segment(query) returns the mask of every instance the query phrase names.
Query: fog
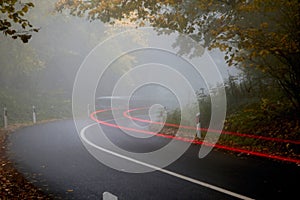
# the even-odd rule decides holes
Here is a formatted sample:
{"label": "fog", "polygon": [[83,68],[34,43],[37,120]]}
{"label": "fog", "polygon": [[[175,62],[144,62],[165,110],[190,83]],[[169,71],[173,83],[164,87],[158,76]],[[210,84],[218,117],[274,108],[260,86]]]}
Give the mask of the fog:
{"label": "fog", "polygon": [[[67,13],[58,13],[54,11],[54,1],[34,1],[35,7],[29,12],[28,17],[33,25],[40,28],[39,33],[34,33],[32,38],[28,44],[23,44],[19,41],[11,39],[2,35],[0,40],[1,46],[1,71],[0,76],[2,90],[16,91],[11,94],[12,98],[15,92],[19,94],[18,98],[23,98],[22,94],[26,93],[34,99],[40,96],[47,98],[45,94],[56,98],[56,94],[65,101],[71,101],[75,81],[80,69],[89,58],[89,62],[103,70],[103,74],[96,76],[92,69],[84,78],[89,88],[88,83],[93,77],[97,79],[93,94],[96,101],[99,97],[116,96],[131,96],[137,99],[145,99],[145,104],[160,103],[172,108],[179,107],[179,96],[189,98],[191,92],[184,91],[182,84],[171,77],[161,75],[161,79],[169,79],[177,89],[173,90],[166,85],[155,82],[138,85],[139,79],[143,79],[144,74],[140,78],[131,74],[141,66],[165,66],[175,71],[191,86],[194,93],[203,88],[205,92],[209,94],[208,87],[214,87],[218,84],[213,75],[209,77],[203,77],[188,60],[177,54],[178,48],[174,47],[173,51],[169,52],[162,49],[145,48],[149,45],[155,46],[157,41],[156,36],[129,34],[126,41],[111,40],[106,49],[97,48],[104,42],[126,30],[131,30],[132,26],[115,27],[96,21],[91,22],[83,18],[69,16]],[[202,59],[200,69],[210,71],[211,64],[209,62],[213,62],[217,67],[222,77],[226,79],[229,74],[238,74],[238,69],[226,67],[222,53],[215,51],[209,53],[212,61],[207,56]],[[123,95],[114,94],[118,81],[125,77],[126,81],[122,83],[123,87],[135,86],[135,90]],[[168,46],[170,42],[176,41],[176,37],[170,34],[163,45],[160,41],[160,46]],[[126,52],[133,44],[144,48],[136,51]],[[101,66],[100,62],[109,58],[113,58],[108,66]],[[89,57],[92,51],[97,52],[97,56]],[[3,96],[1,104],[8,104]],[[147,76],[157,77],[154,73]],[[40,102],[38,106],[42,107],[44,103]]]}

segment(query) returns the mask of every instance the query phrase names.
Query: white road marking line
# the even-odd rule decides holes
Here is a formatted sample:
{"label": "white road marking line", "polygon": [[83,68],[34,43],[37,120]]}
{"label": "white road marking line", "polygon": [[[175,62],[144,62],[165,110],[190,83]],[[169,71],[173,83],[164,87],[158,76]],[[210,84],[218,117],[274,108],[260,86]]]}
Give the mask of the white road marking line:
{"label": "white road marking line", "polygon": [[[224,189],[220,187],[216,186],[185,176],[159,167],[131,158],[117,153],[104,148],[100,147],[93,143],[88,140],[85,135],[85,131],[89,128],[93,126],[99,124],[97,123],[93,123],[91,124],[86,126],[80,131],[80,135],[83,140],[91,146],[102,151],[115,156],[132,162],[141,165],[148,167],[166,174],[173,176],[192,183],[211,189],[237,198],[247,200],[253,200],[253,198],[248,197],[231,191]],[[111,119],[109,120],[104,120],[107,121],[112,121],[115,119]]]}
{"label": "white road marking line", "polygon": [[104,192],[103,195],[103,200],[118,200],[118,197],[108,192]]}

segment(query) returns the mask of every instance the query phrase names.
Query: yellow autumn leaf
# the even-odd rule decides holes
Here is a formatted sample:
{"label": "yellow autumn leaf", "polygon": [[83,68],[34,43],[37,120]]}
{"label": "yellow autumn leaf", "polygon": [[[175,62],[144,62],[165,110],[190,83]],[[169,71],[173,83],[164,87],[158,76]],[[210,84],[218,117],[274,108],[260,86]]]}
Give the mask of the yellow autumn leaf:
{"label": "yellow autumn leaf", "polygon": [[264,56],[269,54],[269,51],[267,50],[261,50],[259,53],[259,55]]}
{"label": "yellow autumn leaf", "polygon": [[265,23],[261,23],[260,26],[262,28],[268,28],[268,23],[264,22]]}
{"label": "yellow autumn leaf", "polygon": [[23,12],[26,13],[28,12],[28,6],[24,6],[22,9]]}

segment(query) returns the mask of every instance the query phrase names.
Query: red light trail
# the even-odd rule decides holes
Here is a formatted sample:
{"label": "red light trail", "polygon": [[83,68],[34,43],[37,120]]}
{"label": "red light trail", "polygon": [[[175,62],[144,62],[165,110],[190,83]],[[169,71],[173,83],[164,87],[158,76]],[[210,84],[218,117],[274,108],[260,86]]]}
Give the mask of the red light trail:
{"label": "red light trail", "polygon": [[[188,142],[195,144],[210,146],[220,149],[251,155],[268,158],[278,160],[296,163],[300,163],[300,159],[286,157],[265,153],[259,152],[233,147],[217,144],[210,143],[205,141],[197,141],[193,139],[186,138],[170,135],[163,134],[145,130],[141,130],[117,125],[112,123],[106,122],[108,121],[98,119],[96,116],[99,113],[107,112],[113,109],[106,109],[104,110],[99,110],[94,112],[90,114],[91,119],[95,121],[100,124],[111,127],[131,131],[146,134],[150,134],[154,136],[166,138],[173,139],[181,141]],[[300,141],[285,140],[277,138],[263,137],[256,136],[252,137],[252,135],[239,133],[230,132],[226,132],[222,131],[223,134],[229,134],[238,136],[243,137],[247,137],[260,139],[279,142],[288,142],[296,144],[300,144]],[[124,116],[137,121],[155,124],[161,124],[163,123],[132,117],[128,113],[138,110],[147,109],[145,108],[137,108],[139,109],[134,109],[123,112]],[[182,128],[193,130],[196,130],[196,128],[188,126],[179,126]],[[165,123],[164,125],[174,127],[180,127],[176,124]],[[219,131],[217,130],[208,130],[209,132],[215,131]],[[206,130],[208,129],[200,129],[202,130]]]}
{"label": "red light trail", "polygon": [[[233,135],[241,137],[245,137],[263,140],[277,142],[285,143],[298,144],[299,146],[300,142],[300,141],[289,140],[285,139],[276,138],[261,136],[254,135],[241,133],[217,130],[212,129],[200,128],[201,131],[203,131],[219,133],[221,132],[223,134]],[[134,112],[132,111],[143,110],[147,108],[138,108],[134,109],[128,110],[122,113],[126,117],[135,121],[145,122],[147,123],[163,125],[171,127],[182,128],[190,130],[194,130],[198,129],[196,127],[180,125],[176,124],[167,123],[157,122],[149,120],[139,118],[130,116],[129,113]]]}

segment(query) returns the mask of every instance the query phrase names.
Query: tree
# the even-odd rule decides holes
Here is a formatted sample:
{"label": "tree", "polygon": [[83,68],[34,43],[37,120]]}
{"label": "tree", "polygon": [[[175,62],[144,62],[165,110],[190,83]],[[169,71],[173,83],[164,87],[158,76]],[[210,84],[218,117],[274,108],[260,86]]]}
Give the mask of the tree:
{"label": "tree", "polygon": [[4,0],[0,2],[0,10],[2,14],[0,14],[0,30],[3,34],[7,36],[11,36],[13,39],[17,39],[17,38],[21,39],[24,43],[26,43],[30,40],[32,31],[33,32],[38,32],[39,29],[35,28],[33,28],[33,25],[24,17],[27,12],[32,8],[34,7],[34,4],[30,2],[24,3],[23,4],[21,0]]}
{"label": "tree", "polygon": [[31,84],[32,81],[30,80],[33,75],[34,74],[41,70],[45,67],[45,63],[40,59],[36,49],[29,45],[25,45],[20,41],[12,42],[7,38],[1,35],[0,40],[0,61],[1,65],[0,70],[0,89],[13,89],[28,90],[37,85]]}
{"label": "tree", "polygon": [[237,65],[245,67],[255,67],[273,77],[283,89],[294,104],[296,108],[300,109],[300,72],[299,63],[300,51],[299,38],[300,34],[299,30],[300,22],[299,12],[300,8],[298,0],[197,0],[183,1],[165,0],[161,1],[131,0],[121,0],[107,1],[95,0],[91,1],[79,0],[59,0],[56,5],[56,10],[61,11],[67,8],[72,15],[81,16],[86,16],[91,20],[100,20],[104,22],[113,24],[116,20],[129,19],[138,26],[149,25],[155,27],[157,31],[164,33],[164,28],[186,34],[190,36],[206,47],[211,48],[217,48],[226,53],[225,59],[228,65]]}

